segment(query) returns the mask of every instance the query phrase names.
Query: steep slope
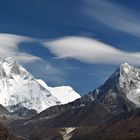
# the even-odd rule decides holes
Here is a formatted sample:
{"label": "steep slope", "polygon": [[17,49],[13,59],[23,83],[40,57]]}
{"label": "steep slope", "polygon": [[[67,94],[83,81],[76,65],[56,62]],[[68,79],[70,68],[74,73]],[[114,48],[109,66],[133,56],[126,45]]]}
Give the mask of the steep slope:
{"label": "steep slope", "polygon": [[[28,72],[13,59],[12,58],[8,58],[0,57],[0,103],[7,108],[10,112],[14,112],[22,108],[26,111],[24,108],[36,110],[36,111],[40,112],[45,109],[51,106],[58,105],[63,103],[63,100],[62,102],[56,97],[47,89],[43,86]],[[77,98],[78,97],[74,97],[73,100]]]}
{"label": "steep slope", "polygon": [[83,97],[83,99],[88,98],[89,100],[93,100],[95,99],[101,102],[110,110],[114,112],[117,112],[128,111],[134,108],[139,107],[140,103],[140,99],[139,101],[140,95],[140,91],[139,93],[140,87],[140,69],[129,65],[126,63],[124,64],[122,64],[119,69],[117,69],[115,73],[101,86],[92,92],[90,92],[88,96]]}
{"label": "steep slope", "polygon": [[[25,137],[30,138],[34,137],[34,139],[37,138],[40,140],[47,138],[48,134],[50,137],[54,137],[54,131],[57,135],[58,134],[63,137],[66,134],[64,134],[60,132],[64,129],[73,131],[75,128],[76,127],[81,127],[85,126],[88,127],[92,126],[96,127],[104,123],[110,114],[110,113],[102,104],[97,101],[94,101],[94,102],[82,107],[71,110],[68,110],[56,116],[46,117],[35,117],[27,121],[22,122],[20,121],[14,123],[10,125],[10,128],[16,133]],[[54,138],[57,139],[57,137]],[[51,132],[51,136],[50,134]]]}
{"label": "steep slope", "polygon": [[0,114],[10,114],[10,112],[0,104]]}

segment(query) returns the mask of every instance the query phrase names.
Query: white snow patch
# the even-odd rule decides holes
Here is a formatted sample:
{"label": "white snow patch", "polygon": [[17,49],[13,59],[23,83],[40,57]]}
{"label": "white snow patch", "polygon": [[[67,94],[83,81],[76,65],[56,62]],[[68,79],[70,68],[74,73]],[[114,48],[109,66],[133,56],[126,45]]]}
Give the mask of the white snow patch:
{"label": "white snow patch", "polygon": [[61,101],[62,104],[67,104],[65,103],[71,102],[81,97],[77,92],[72,89],[72,87],[68,86],[53,87],[48,87],[48,85],[42,80],[38,80],[39,83],[45,88],[54,96],[60,101]]}

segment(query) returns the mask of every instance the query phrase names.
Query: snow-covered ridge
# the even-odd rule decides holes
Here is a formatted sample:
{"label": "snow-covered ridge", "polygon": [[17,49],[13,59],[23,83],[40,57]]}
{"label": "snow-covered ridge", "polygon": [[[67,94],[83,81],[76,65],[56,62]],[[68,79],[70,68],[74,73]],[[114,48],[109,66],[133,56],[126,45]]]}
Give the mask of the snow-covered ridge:
{"label": "snow-covered ridge", "polygon": [[80,95],[71,88],[73,87],[67,86],[53,87],[48,87],[48,86],[43,80],[39,79],[38,82],[45,88],[54,96],[59,100],[60,100],[62,104],[67,104],[65,103],[71,102],[75,99],[80,98]]}
{"label": "snow-covered ridge", "polygon": [[[25,107],[29,109],[34,109],[39,112],[49,107],[54,105],[58,105],[64,103],[63,99],[62,102],[60,99],[62,98],[57,98],[60,94],[58,89],[58,93],[56,89],[57,97],[52,94],[51,91],[41,84],[27,71],[21,66],[15,60],[11,58],[8,58],[0,57],[0,104],[1,104],[6,107],[10,111],[14,111],[14,109],[17,109],[21,107]],[[73,97],[72,100],[74,100],[79,97],[77,96],[71,96]],[[64,98],[68,96],[66,94]],[[69,101],[65,101],[65,103],[67,102]],[[73,94],[72,91],[71,94]]]}

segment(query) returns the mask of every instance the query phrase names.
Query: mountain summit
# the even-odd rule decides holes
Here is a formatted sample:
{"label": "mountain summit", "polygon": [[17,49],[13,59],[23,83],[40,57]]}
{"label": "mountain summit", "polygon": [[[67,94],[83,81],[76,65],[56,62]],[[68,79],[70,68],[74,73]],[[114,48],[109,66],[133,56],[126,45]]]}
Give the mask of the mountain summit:
{"label": "mountain summit", "polygon": [[86,100],[85,99],[90,101],[94,100],[97,100],[104,104],[111,112],[114,111],[128,111],[132,108],[140,107],[140,69],[129,65],[130,64],[125,63],[123,64],[120,65],[120,66],[110,77],[104,84],[95,90],[84,96],[82,100]]}
{"label": "mountain summit", "polygon": [[[38,112],[40,112],[45,109],[49,107],[54,105],[58,105],[63,103],[63,101],[61,102],[60,98],[58,99],[49,88],[48,86],[48,89],[44,86],[36,79],[26,70],[16,61],[12,58],[8,58],[0,57],[0,104],[1,104],[6,107],[9,111],[13,112],[21,108],[33,109],[37,111]],[[80,97],[81,96],[77,93],[71,88],[71,91],[67,90],[67,87],[63,86],[64,87],[60,87],[62,92],[56,91],[54,92],[57,92],[57,96],[61,96],[61,92],[65,93],[65,97],[67,97],[68,92],[73,97],[71,100],[72,101]],[[69,102],[70,100],[67,101],[64,102]]]}

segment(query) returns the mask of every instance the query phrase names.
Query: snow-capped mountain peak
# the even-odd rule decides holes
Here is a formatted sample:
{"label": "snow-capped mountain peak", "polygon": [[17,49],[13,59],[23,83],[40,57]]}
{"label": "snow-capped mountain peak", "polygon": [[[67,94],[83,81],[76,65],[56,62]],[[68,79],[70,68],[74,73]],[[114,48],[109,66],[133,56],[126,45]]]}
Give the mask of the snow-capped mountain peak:
{"label": "snow-capped mountain peak", "polygon": [[127,63],[123,63],[125,64],[121,64],[119,68],[110,76],[108,80],[104,81],[106,82],[98,88],[91,92],[87,95],[81,98],[85,102],[90,101],[97,100],[101,102],[111,111],[115,111],[119,110],[120,111],[125,110],[130,110],[131,108],[140,107],[140,69],[130,65]]}
{"label": "snow-capped mountain peak", "polygon": [[[8,58],[0,57],[0,104],[1,104],[6,107],[9,111],[14,111],[18,109],[19,108],[24,107],[30,109],[34,109],[39,112],[51,106],[58,105],[64,103],[55,96],[51,93],[52,92],[37,81],[39,80],[36,79],[16,61],[12,58]],[[74,96],[72,100],[75,100],[77,97]],[[59,90],[58,92],[58,97],[59,95]]]}

